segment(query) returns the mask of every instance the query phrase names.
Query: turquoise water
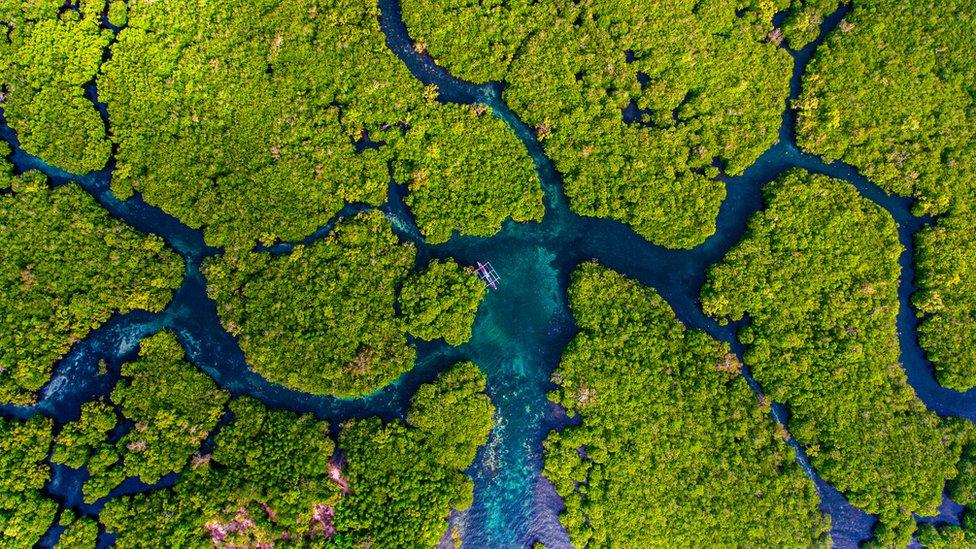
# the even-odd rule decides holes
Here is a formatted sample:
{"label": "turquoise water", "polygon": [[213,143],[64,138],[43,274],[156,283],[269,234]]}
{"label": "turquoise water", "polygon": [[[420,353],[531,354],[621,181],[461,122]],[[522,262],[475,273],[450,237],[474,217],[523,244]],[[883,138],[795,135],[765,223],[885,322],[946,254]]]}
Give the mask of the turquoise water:
{"label": "turquoise water", "polygon": [[[199,271],[200,260],[219,251],[206,247],[201,234],[137,198],[122,202],[108,191],[111,169],[78,178],[48,165],[19,148],[14,134],[0,117],[0,137],[14,146],[12,160],[18,170],[40,169],[57,184],[76,180],[113,215],[142,231],[160,235],[187,260],[186,280],[169,307],[159,316],[141,312],[117,316],[78,345],[59,364],[37,407],[0,407],[2,413],[24,417],[40,412],[66,421],[77,417],[81,403],[109,391],[117,379],[114,374],[98,375],[97,362],[103,358],[115,365],[132,357],[141,339],[166,327],[175,331],[193,363],[235,395],[251,395],[272,407],[311,412],[338,425],[344,418],[377,415],[388,419],[402,416],[415,389],[458,360],[473,360],[486,372],[497,424],[470,471],[476,485],[474,506],[450,517],[468,547],[524,547],[539,539],[551,548],[569,546],[568,537],[557,521],[562,502],[542,476],[542,442],[549,431],[569,424],[565,414],[547,401],[551,372],[576,329],[565,299],[570,272],[581,262],[592,259],[652,287],[666,299],[682,322],[728,343],[741,354],[733,326],[721,326],[701,312],[697,299],[708,266],[719,260],[742,236],[748,216],[762,208],[761,187],[788,168],[800,167],[849,181],[865,196],[887,209],[898,223],[902,244],[899,328],[903,364],[913,387],[929,408],[941,414],[976,418],[976,392],[958,393],[938,386],[916,340],[916,319],[908,300],[913,290],[913,234],[928,221],[910,215],[911,200],[890,196],[842,163],[827,164],[798,150],[793,139],[794,113],[785,108],[779,143],[769,149],[741,176],[724,179],[728,192],[718,217],[716,234],[694,250],[669,250],[652,245],[618,222],[576,216],[567,206],[560,177],[531,132],[500,99],[500,85],[478,86],[457,80],[414,50],[402,22],[396,0],[380,0],[382,28],[389,46],[420,81],[438,84],[442,100],[462,103],[483,102],[512,127],[534,160],[545,192],[546,214],[542,223],[508,224],[493,238],[454,238],[444,245],[427,246],[403,203],[404,187],[391,183],[388,201],[381,208],[401,238],[417,245],[419,266],[434,258],[454,257],[463,264],[491,261],[502,278],[499,290],[489,292],[478,313],[472,341],[458,348],[417,341],[417,366],[392,385],[362,400],[316,397],[268,383],[249,369],[235,340],[222,330]],[[798,458],[817,484],[823,510],[833,517],[835,545],[849,547],[869,537],[874,518],[852,507],[810,468],[800,447]],[[79,488],[84,473],[60,467],[49,491],[68,506],[93,514],[100,506],[80,507]],[[799,94],[800,77],[821,39],[796,53],[790,97]],[[824,33],[835,26],[847,10],[843,7],[824,22]],[[954,521],[960,509],[947,501],[941,520]],[[788,410],[776,405],[773,417],[788,425]],[[331,230],[331,221],[308,238],[321,238]],[[134,491],[148,488],[129,481],[121,490]],[[270,253],[286,252],[290,244],[269,248]],[[363,205],[350,205],[343,213],[361,211]],[[756,393],[762,389],[745,373]]]}

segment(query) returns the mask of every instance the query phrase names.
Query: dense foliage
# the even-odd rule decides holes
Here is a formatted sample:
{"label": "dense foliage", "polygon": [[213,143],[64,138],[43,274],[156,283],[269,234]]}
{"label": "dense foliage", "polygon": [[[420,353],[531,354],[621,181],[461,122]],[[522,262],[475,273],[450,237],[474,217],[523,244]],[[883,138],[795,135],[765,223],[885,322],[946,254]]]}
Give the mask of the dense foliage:
{"label": "dense foliage", "polygon": [[477,448],[485,443],[492,426],[493,405],[485,394],[485,378],[474,364],[464,363],[453,367],[438,378],[435,383],[422,386],[414,397],[405,423],[397,421],[384,426],[377,418],[353,421],[345,426],[338,440],[348,462],[346,473],[352,493],[340,501],[336,509],[336,527],[339,533],[339,546],[374,547],[434,547],[447,529],[446,518],[451,509],[464,509],[471,505],[473,494],[473,483],[464,473],[473,461]]}
{"label": "dense foliage", "polygon": [[83,190],[73,184],[51,189],[40,173],[32,172],[10,179],[0,172],[0,177],[11,185],[13,193],[0,195],[0,249],[3,255],[0,265],[0,402],[26,404],[33,402],[36,392],[49,380],[54,362],[66,353],[71,345],[108,320],[112,313],[140,309],[159,311],[167,304],[182,278],[183,263],[178,256],[165,248],[161,238],[140,234],[113,219]]}
{"label": "dense foliage", "polygon": [[125,26],[128,22],[128,10],[126,0],[109,0],[109,6],[106,15],[109,24],[119,27]]}
{"label": "dense foliage", "polygon": [[0,26],[5,22],[8,30],[5,38],[0,38],[0,84],[6,88],[5,99],[0,95],[0,104],[11,127],[17,131],[24,149],[69,172],[84,173],[104,168],[111,151],[111,144],[105,134],[105,127],[94,105],[85,95],[84,85],[94,79],[102,60],[103,51],[111,39],[111,32],[99,29],[100,13],[104,3],[82,0],[77,11],[71,9],[63,10],[63,2],[54,1],[24,2],[20,0],[1,0],[0,5]]}
{"label": "dense foliage", "polygon": [[744,358],[769,397],[790,407],[790,431],[807,451],[816,470],[856,506],[879,516],[878,539],[881,544],[904,546],[916,525],[910,514],[935,515],[946,479],[954,477],[959,445],[934,413],[928,412],[908,384],[899,362],[898,334],[896,329],[899,244],[895,224],[885,211],[860,196],[853,187],[829,178],[791,171],[765,189],[767,209],[750,220],[745,238],[711,271],[702,295],[705,311],[722,319],[739,319],[748,314],[751,324],[739,332],[742,343],[750,346]]}
{"label": "dense foliage", "polygon": [[417,337],[427,340],[442,338],[450,345],[459,345],[468,341],[471,337],[476,313],[486,291],[485,283],[477,277],[471,269],[463,269],[452,260],[442,261],[433,260],[422,272],[410,276],[405,282],[401,291],[400,301],[408,332]]}
{"label": "dense foliage", "polygon": [[917,287],[914,303],[924,317],[920,330],[921,345],[928,351],[942,385],[961,390],[976,386],[976,243],[976,183],[976,66],[972,53],[976,43],[976,12],[969,1],[957,0],[935,3],[920,1],[872,0],[858,3],[814,59],[803,82],[803,93],[799,101],[798,141],[802,147],[829,159],[841,158],[890,191],[918,198],[920,212],[941,214],[933,227],[922,230],[917,239]]}
{"label": "dense foliage", "polygon": [[[117,462],[119,458],[113,447],[107,443],[108,434],[118,425],[118,418],[114,408],[103,399],[82,403],[80,419],[65,424],[56,437],[51,459],[53,463],[61,464],[78,469],[85,467],[97,474],[104,472]],[[122,480],[116,477],[116,483]],[[114,486],[108,486],[109,490]]]}
{"label": "dense foliage", "polygon": [[565,179],[565,189],[574,210],[585,215],[610,217],[624,221],[653,242],[673,247],[692,247],[711,234],[725,187],[713,179],[717,163],[736,175],[776,141],[792,63],[788,54],[765,37],[772,29],[772,14],[787,3],[677,0],[666,2],[624,2],[605,0],[534,2],[525,1],[473,2],[454,0],[403,0],[404,19],[415,41],[458,76],[476,81],[505,80],[504,98],[525,122],[535,129],[544,147]]}
{"label": "dense foliage", "polygon": [[251,366],[268,380],[311,393],[353,396],[367,393],[390,382],[413,365],[414,350],[407,346],[402,319],[395,314],[396,290],[414,263],[415,250],[412,245],[400,245],[382,214],[372,211],[339,222],[330,235],[307,246],[298,246],[290,254],[276,257],[260,252],[229,253],[206,263],[204,270],[209,282],[208,291],[217,302],[221,320],[230,333],[237,336]]}
{"label": "dense foliage", "polygon": [[[98,530],[98,525],[96,521],[88,517],[79,517],[66,524],[64,514],[61,518],[61,524],[66,526],[65,530],[62,532],[57,544],[57,548],[72,549],[90,549],[97,546]],[[65,515],[70,515],[71,511],[65,511]]]}
{"label": "dense foliage", "polygon": [[43,496],[41,490],[50,476],[50,469],[43,461],[49,450],[51,439],[52,421],[37,415],[29,421],[10,420],[0,417],[0,546],[16,548],[30,548],[47,530],[54,518],[58,507],[56,502]]}
{"label": "dense foliage", "polygon": [[961,432],[963,443],[957,477],[947,482],[947,494],[955,502],[964,506],[961,518],[960,525],[944,524],[939,525],[925,524],[920,525],[916,538],[926,549],[963,549],[976,546],[976,473],[976,427],[968,420],[950,419],[946,422],[954,422]]}
{"label": "dense foliage", "polygon": [[[446,239],[454,229],[475,234],[492,234],[508,214],[522,221],[541,217],[541,197],[530,160],[501,120],[465,114],[466,108],[438,104],[386,46],[378,25],[376,3],[363,0],[348,2],[309,0],[238,0],[218,4],[188,0],[130,3],[127,22],[98,81],[101,98],[107,103],[119,152],[113,187],[123,195],[134,189],[193,227],[205,227],[208,243],[249,247],[255,241],[298,240],[329,220],[347,202],[382,203],[389,178],[387,161],[399,156],[417,194],[411,200],[426,235]],[[386,146],[356,150],[355,143],[367,137]]]}
{"label": "dense foliage", "polygon": [[329,505],[339,496],[339,488],[328,475],[328,461],[335,445],[328,435],[328,425],[308,415],[299,416],[291,412],[268,410],[256,401],[245,398],[230,402],[235,419],[218,433],[214,453],[198,457],[173,488],[110,500],[100,516],[107,530],[117,534],[116,547],[174,547],[245,546],[313,536],[317,525],[313,519],[318,505]]}
{"label": "dense foliage", "polygon": [[545,475],[553,481],[568,507],[561,517],[576,547],[723,546],[809,546],[827,541],[830,521],[817,510],[817,492],[768,416],[768,406],[760,405],[739,371],[739,361],[726,347],[700,332],[684,329],[662,298],[649,289],[591,262],[575,271],[569,291],[571,309],[581,331],[568,346],[553,378],[559,387],[551,395],[554,401],[581,417],[581,424],[551,434],[546,443]]}
{"label": "dense foliage", "polygon": [[433,546],[446,528],[445,518],[452,507],[463,507],[470,501],[471,481],[462,473],[472,462],[477,447],[485,442],[492,423],[493,408],[484,393],[485,379],[475,366],[464,363],[442,374],[434,384],[420,387],[406,421],[383,425],[379,419],[356,420],[344,426],[340,438],[348,465],[329,464],[334,448],[326,423],[285,411],[269,411],[257,402],[246,398],[231,402],[234,420],[217,434],[214,454],[201,457],[173,488],[109,501],[101,517],[108,530],[117,533],[117,547],[163,547],[253,546],[260,543],[345,547],[408,547]]}
{"label": "dense foliage", "polygon": [[[384,54],[367,30],[376,23],[368,21],[372,10],[332,5],[318,13],[318,1],[241,1],[218,3],[172,0],[161,2],[130,2],[127,22],[98,81],[101,99],[108,105],[114,137],[119,145],[113,188],[120,193],[142,190],[147,201],[160,206],[193,227],[205,226],[208,242],[224,245],[299,239],[325,223],[349,200],[379,204],[385,196],[388,174],[384,159],[373,149],[356,154],[351,135],[359,133],[357,108],[346,95],[361,87],[363,67],[372,67],[377,84],[395,72],[393,54]],[[409,83],[401,75],[377,86],[396,95]],[[363,64],[336,71],[341,60]]]}
{"label": "dense foliage", "polygon": [[212,379],[185,360],[183,349],[171,332],[163,332],[143,341],[140,347],[140,358],[121,367],[122,378],[111,394],[111,399],[119,408],[124,418],[135,422],[133,429],[123,436],[116,445],[119,450],[125,447],[124,470],[127,476],[136,476],[146,483],[151,485],[170,472],[181,470],[220,419],[229,396],[226,392],[218,388]]}
{"label": "dense foliage", "polygon": [[153,484],[169,473],[182,471],[220,419],[229,395],[217,387],[213,380],[187,362],[182,347],[171,332],[163,332],[141,342],[139,359],[122,365],[122,378],[111,394],[111,400],[129,428],[118,437],[112,436],[117,424],[116,409],[102,401],[84,403],[80,420],[66,424],[58,435],[51,461],[77,468],[85,466],[91,477],[84,486],[85,501],[93,502],[105,496],[126,478],[137,477],[146,484]]}
{"label": "dense foliage", "polygon": [[490,236],[498,232],[506,217],[518,222],[541,220],[543,214],[542,193],[532,160],[517,138],[504,121],[489,115],[484,106],[462,106],[446,105],[413,122],[404,134],[397,165],[397,180],[409,182],[409,193],[406,199],[426,240],[431,243],[445,243],[456,230],[465,235]]}
{"label": "dense foliage", "polygon": [[794,50],[799,50],[816,39],[820,32],[820,28],[823,23],[825,17],[838,8],[841,2],[837,0],[791,0],[791,7],[783,24],[782,29],[788,44]]}

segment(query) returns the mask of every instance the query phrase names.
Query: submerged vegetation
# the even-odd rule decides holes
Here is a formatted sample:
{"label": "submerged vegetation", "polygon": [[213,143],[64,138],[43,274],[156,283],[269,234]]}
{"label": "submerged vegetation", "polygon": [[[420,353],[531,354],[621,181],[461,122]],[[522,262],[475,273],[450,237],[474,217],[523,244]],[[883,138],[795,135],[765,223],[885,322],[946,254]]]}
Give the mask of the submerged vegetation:
{"label": "submerged vegetation", "polygon": [[917,198],[919,213],[938,214],[933,226],[925,228],[917,235],[917,293],[912,300],[923,318],[919,332],[921,343],[935,367],[941,385],[963,391],[976,385],[976,240],[972,236],[976,230],[976,100],[976,62],[972,61],[976,40],[976,12],[967,0],[932,3],[916,1],[873,0],[856,4],[837,33],[833,33],[813,61],[803,81],[803,92],[799,100],[798,142],[803,148],[829,159],[840,159],[857,167],[865,175],[892,192]]}
{"label": "submerged vegetation", "polygon": [[739,332],[740,341],[749,347],[743,358],[769,396],[790,408],[789,431],[808,452],[813,467],[854,505],[880,518],[876,539],[884,546],[905,546],[916,526],[911,514],[934,515],[941,501],[944,482],[955,476],[960,444],[950,429],[915,396],[900,365],[896,326],[899,244],[895,224],[886,211],[860,197],[851,185],[827,178],[793,170],[765,188],[766,210],[751,218],[744,238],[711,273],[702,294],[704,310],[718,318],[737,320],[748,314],[750,324]]}
{"label": "submerged vegetation", "polygon": [[229,406],[235,418],[217,434],[214,452],[199,457],[175,487],[109,501],[101,516],[108,531],[116,533],[118,548],[134,547],[280,544],[301,546],[352,547],[374,544],[378,547],[432,547],[447,528],[446,517],[452,508],[463,508],[470,502],[471,482],[464,474],[492,426],[492,406],[484,392],[485,378],[473,364],[462,364],[447,371],[432,384],[420,387],[405,423],[398,420],[384,426],[379,419],[356,420],[343,426],[339,439],[344,455],[342,460],[332,457],[335,449],[326,422],[284,411],[268,410],[251,398],[235,399]]}
{"label": "submerged vegetation", "polygon": [[768,415],[769,406],[759,403],[739,371],[741,366],[728,347],[700,332],[684,329],[666,303],[651,290],[595,264],[587,262],[574,273],[569,291],[570,305],[580,331],[566,349],[553,378],[559,387],[551,395],[554,401],[580,417],[580,424],[550,435],[546,443],[545,473],[565,499],[566,509],[561,517],[575,547],[636,546],[722,546],[726,545],[811,546],[828,541],[829,521],[817,508],[818,495]]}
{"label": "submerged vegetation", "polygon": [[18,176],[9,176],[0,171],[1,188],[9,187],[13,192],[0,195],[0,248],[3,252],[0,271],[0,402],[22,404],[34,403],[36,393],[50,378],[54,363],[68,352],[71,346],[109,319],[113,313],[136,310],[161,311],[182,279],[182,262],[158,237],[141,235],[108,215],[85,191],[73,184],[51,188],[42,174],[31,172]]}

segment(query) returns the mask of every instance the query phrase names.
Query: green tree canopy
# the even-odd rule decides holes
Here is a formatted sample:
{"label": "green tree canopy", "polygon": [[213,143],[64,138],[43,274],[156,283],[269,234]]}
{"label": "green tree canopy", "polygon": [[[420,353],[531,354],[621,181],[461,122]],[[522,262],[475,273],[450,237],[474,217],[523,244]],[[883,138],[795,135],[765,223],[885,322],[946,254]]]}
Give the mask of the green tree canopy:
{"label": "green tree canopy", "polygon": [[[452,230],[482,235],[495,233],[506,216],[523,221],[542,217],[541,194],[530,160],[503,121],[471,115],[466,107],[438,104],[388,48],[378,25],[376,4],[365,0],[346,2],[311,0],[236,0],[218,5],[187,0],[129,3],[127,21],[98,80],[100,97],[107,103],[118,152],[112,187],[124,197],[134,190],[191,226],[204,228],[208,243],[249,249],[255,241],[299,240],[332,218],[346,202],[382,203],[389,179],[388,161],[398,157],[398,170],[417,192],[409,200],[426,235],[445,241]],[[384,146],[357,150],[354,143],[367,136]]]}
{"label": "green tree canopy", "polygon": [[433,244],[446,242],[456,230],[463,235],[490,236],[498,232],[506,217],[518,222],[542,220],[544,212],[542,192],[532,159],[504,121],[489,114],[483,105],[468,106],[446,105],[427,113],[406,129],[397,159],[396,179],[409,183],[409,193],[405,200],[426,240]]}
{"label": "green tree canopy", "polygon": [[229,253],[209,261],[204,266],[210,295],[217,301],[219,314],[225,327],[238,338],[250,365],[265,378],[292,388],[316,394],[356,396],[368,393],[389,383],[412,366],[415,351],[407,345],[403,320],[395,314],[396,290],[414,263],[415,249],[411,244],[400,245],[382,214],[372,211],[338,223],[331,235],[308,246],[298,246],[290,254],[276,257],[260,252]]}
{"label": "green tree canopy", "polygon": [[4,250],[0,270],[0,403],[29,404],[35,400],[35,394],[50,378],[53,365],[71,346],[109,319],[113,313],[142,309],[155,312],[163,309],[182,280],[183,263],[177,255],[166,248],[161,238],[140,234],[108,216],[89,194],[73,184],[50,189],[41,173],[30,172],[13,178],[0,174],[11,186],[13,193],[0,195],[0,249]]}
{"label": "green tree canopy", "polygon": [[242,398],[230,402],[234,420],[218,433],[214,453],[198,457],[173,488],[110,500],[99,517],[108,531],[117,534],[116,546],[120,548],[178,547],[245,546],[280,543],[289,539],[298,542],[314,536],[316,506],[332,504],[339,495],[338,485],[328,476],[328,461],[335,448],[326,423],[308,415],[268,409],[255,400]]}
{"label": "green tree canopy", "polygon": [[976,45],[976,15],[970,1],[957,0],[935,3],[920,1],[871,0],[857,3],[812,62],[803,83],[797,131],[799,145],[830,160],[843,159],[889,191],[919,199],[918,211],[940,215],[934,225],[917,234],[917,294],[912,298],[923,319],[919,332],[921,344],[934,364],[940,384],[962,391],[976,386],[976,238],[976,131],[976,65],[972,53]]}
{"label": "green tree canopy", "polygon": [[30,549],[47,530],[54,518],[58,507],[56,502],[43,496],[42,489],[50,476],[50,468],[43,462],[51,445],[52,421],[41,416],[36,416],[27,422],[0,417],[0,541],[4,547]]}
{"label": "green tree canopy", "polygon": [[767,209],[751,218],[745,238],[711,272],[701,295],[705,311],[721,319],[739,319],[748,314],[751,324],[740,332],[741,342],[749,346],[744,358],[769,397],[790,407],[790,431],[807,451],[815,470],[859,508],[879,516],[880,524],[876,532],[880,544],[904,546],[916,526],[911,514],[935,515],[946,480],[955,476],[959,450],[958,441],[934,413],[927,411],[908,383],[899,362],[899,345],[896,325],[900,246],[895,224],[886,211],[861,197],[850,184],[792,170],[765,189]]}
{"label": "green tree canopy", "polygon": [[415,336],[427,340],[442,338],[449,344],[455,346],[465,343],[471,338],[473,325],[478,308],[486,292],[485,284],[469,269],[463,269],[452,260],[442,261],[434,260],[422,271],[407,278],[401,291],[400,300],[408,331]]}
{"label": "green tree canopy", "polygon": [[827,542],[830,522],[817,508],[818,494],[768,414],[768,405],[759,403],[739,371],[741,366],[728,347],[697,331],[685,330],[666,303],[655,292],[594,263],[586,263],[574,273],[569,291],[570,306],[580,330],[566,349],[552,379],[559,385],[550,398],[580,417],[580,424],[549,435],[545,445],[545,473],[567,504],[561,518],[575,547],[740,546],[811,546]]}
{"label": "green tree canopy", "polygon": [[[799,50],[817,38],[825,17],[837,9],[841,3],[839,0],[790,0],[791,7],[782,28],[789,46],[795,50]],[[842,27],[846,28],[846,22]]]}
{"label": "green tree canopy", "polygon": [[69,523],[66,528],[62,533],[55,547],[67,549],[90,549],[97,546],[98,532],[98,524],[95,520],[88,517],[78,517]]}
{"label": "green tree canopy", "polygon": [[440,375],[434,383],[422,386],[414,397],[405,423],[397,421],[384,425],[376,418],[352,421],[344,427],[338,440],[348,462],[346,473],[352,493],[340,501],[336,509],[337,545],[388,547],[434,547],[447,529],[446,519],[451,509],[464,509],[470,506],[473,496],[473,483],[464,473],[474,459],[478,447],[486,442],[493,423],[494,408],[485,393],[485,377],[474,364],[462,363]]}
{"label": "green tree canopy", "polygon": [[8,25],[7,40],[0,39],[0,84],[8,90],[0,104],[11,127],[16,130],[24,150],[58,167],[73,173],[85,173],[101,169],[105,166],[111,152],[111,143],[106,136],[105,127],[94,105],[85,96],[84,85],[94,80],[102,60],[104,49],[112,38],[112,32],[100,29],[101,6],[97,2],[81,1],[78,11],[62,10],[63,2],[4,0],[0,5],[0,21]]}

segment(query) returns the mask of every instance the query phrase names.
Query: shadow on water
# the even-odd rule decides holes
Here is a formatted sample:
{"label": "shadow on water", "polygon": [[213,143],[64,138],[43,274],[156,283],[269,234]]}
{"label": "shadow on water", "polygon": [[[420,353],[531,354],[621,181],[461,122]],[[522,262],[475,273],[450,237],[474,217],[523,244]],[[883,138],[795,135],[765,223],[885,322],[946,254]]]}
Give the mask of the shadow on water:
{"label": "shadow on water", "polygon": [[[82,403],[110,392],[118,378],[119,364],[136,356],[139,341],[165,328],[175,332],[192,362],[232,394],[253,396],[271,407],[313,413],[337,426],[345,418],[377,415],[386,419],[402,417],[416,388],[459,360],[473,360],[485,371],[496,412],[496,427],[470,470],[476,486],[473,508],[450,517],[466,544],[477,547],[528,546],[537,539],[551,548],[570,546],[568,536],[557,520],[563,503],[542,475],[542,442],[549,431],[569,424],[564,413],[545,398],[553,387],[549,377],[576,328],[565,297],[571,273],[582,262],[591,259],[655,289],[669,303],[682,323],[728,343],[741,358],[743,348],[735,336],[742,323],[724,326],[703,314],[698,299],[709,266],[720,260],[744,235],[749,217],[763,208],[762,187],[790,168],[801,168],[847,181],[894,217],[903,247],[898,322],[903,362],[910,382],[927,406],[940,414],[976,418],[976,392],[958,393],[938,386],[916,338],[917,321],[909,302],[913,287],[914,234],[929,221],[911,216],[912,200],[891,196],[841,162],[828,163],[797,148],[794,137],[796,114],[789,103],[799,95],[802,76],[815,50],[849,10],[847,4],[825,19],[818,40],[791,54],[795,61],[779,142],[766,151],[742,175],[722,178],[728,192],[717,217],[716,233],[691,250],[672,250],[651,244],[618,221],[577,216],[571,211],[562,190],[562,180],[531,130],[504,104],[500,84],[476,85],[458,80],[425,55],[417,54],[404,26],[397,0],[379,0],[381,26],[388,46],[421,82],[438,85],[441,101],[468,104],[480,101],[511,127],[532,157],[544,190],[547,211],[542,223],[507,224],[492,238],[455,237],[443,245],[427,246],[403,202],[406,187],[391,183],[387,202],[379,207],[402,240],[417,245],[419,267],[434,258],[452,257],[465,266],[490,260],[502,278],[500,289],[489,292],[478,313],[472,340],[460,348],[411,340],[417,351],[416,366],[392,384],[362,399],[316,397],[268,382],[248,368],[238,342],[222,328],[199,267],[204,259],[221,251],[207,246],[202,234],[136,196],[122,202],[109,189],[111,168],[78,177],[49,165],[22,150],[0,111],[0,137],[14,149],[10,159],[18,172],[35,169],[47,174],[54,185],[77,182],[114,217],[145,233],[158,234],[186,260],[185,280],[167,309],[158,314],[139,311],[113,317],[70,351],[56,366],[51,382],[43,389],[36,407],[0,406],[3,415],[27,417],[39,412],[63,421],[77,418]],[[802,449],[793,441],[798,460],[817,485],[823,510],[832,516],[834,544],[848,547],[869,538],[874,518],[850,506],[841,494],[817,477]],[[48,489],[63,504],[90,513],[97,511],[78,502],[83,472],[58,467]],[[369,208],[351,204],[302,243],[308,244],[329,234],[338,219]],[[958,509],[947,499],[941,517],[942,522],[958,520]],[[280,243],[258,250],[278,254],[289,253],[294,243]],[[786,425],[789,411],[775,404],[771,416]],[[744,377],[758,395],[762,390],[746,369]],[[140,491],[149,487],[125,484],[120,491]],[[97,106],[97,89],[86,90]],[[56,527],[46,539],[57,539]]]}

